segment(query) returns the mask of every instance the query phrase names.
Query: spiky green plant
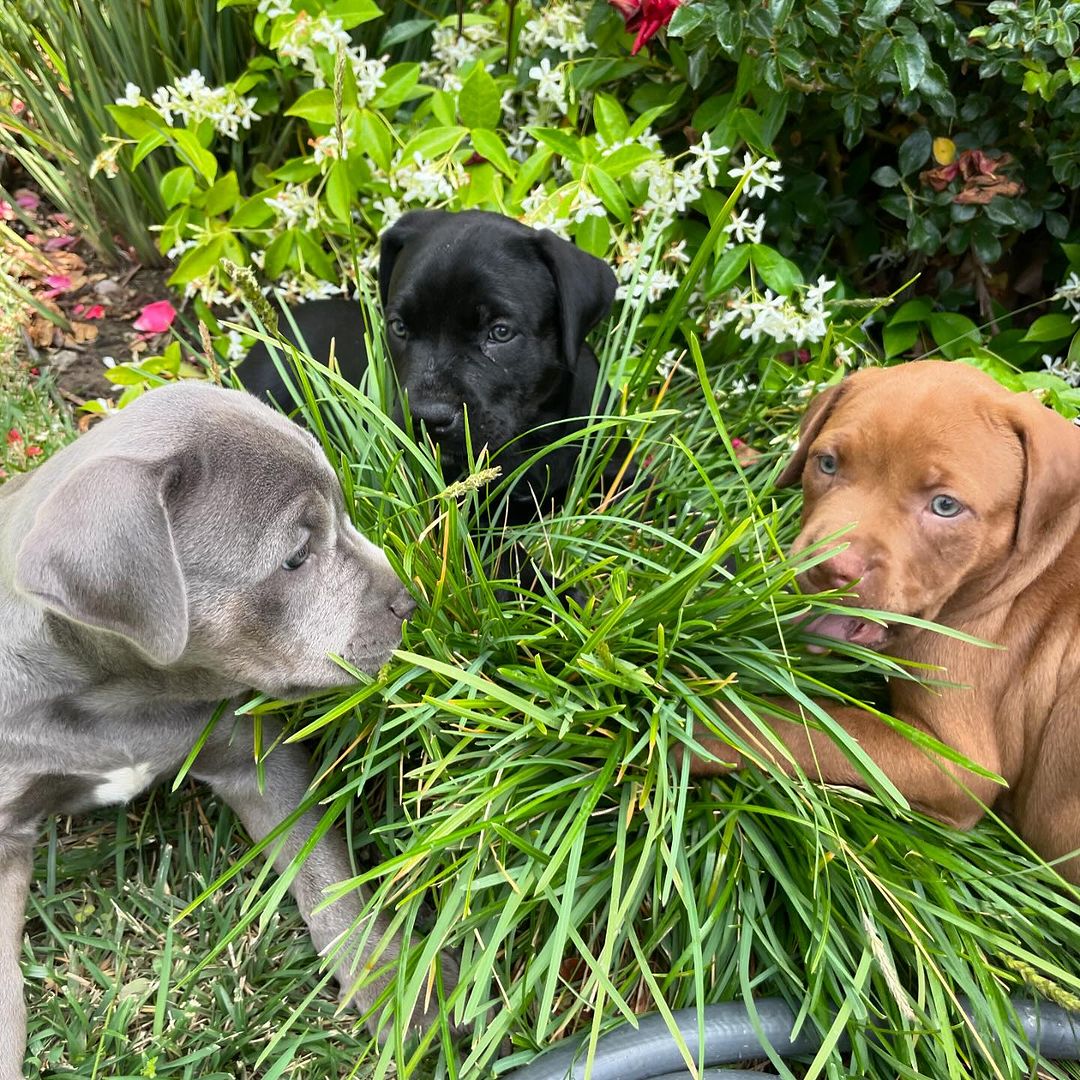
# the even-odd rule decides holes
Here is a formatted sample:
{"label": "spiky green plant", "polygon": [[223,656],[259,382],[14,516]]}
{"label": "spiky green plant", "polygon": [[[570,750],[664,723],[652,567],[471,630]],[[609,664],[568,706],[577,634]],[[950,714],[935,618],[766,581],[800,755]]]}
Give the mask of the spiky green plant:
{"label": "spiky green plant", "polygon": [[[815,605],[792,588],[800,563],[784,555],[796,528],[797,495],[770,490],[776,454],[747,473],[737,464],[731,434],[789,432],[797,410],[773,391],[724,396],[743,363],[710,373],[694,352],[667,384],[657,377],[627,305],[603,347],[604,375],[629,388],[588,431],[572,495],[560,513],[510,532],[497,526],[510,475],[482,482],[482,471],[500,463],[479,453],[465,482],[443,475],[433,454],[385,419],[390,382],[377,312],[365,301],[372,369],[362,391],[286,348],[280,359],[295,383],[300,412],[337,468],[360,527],[383,546],[420,601],[393,662],[353,691],[286,708],[292,738],[308,740],[322,779],[312,796],[364,856],[355,877],[414,944],[385,999],[390,1036],[381,1050],[349,1014],[332,1015],[330,980],[304,946],[281,885],[250,850],[229,866],[215,844],[232,839],[230,818],[205,815],[190,794],[153,798],[149,820],[124,815],[113,861],[95,874],[101,888],[62,885],[64,870],[87,871],[84,845],[63,857],[55,826],[44,858],[32,963],[31,1051],[63,1062],[59,1039],[83,1040],[75,1076],[274,1077],[297,1075],[480,1077],[504,1073],[573,1031],[592,1044],[602,1031],[641,1012],[779,995],[824,1039],[813,1061],[770,1063],[782,1077],[1075,1077],[1075,1067],[1034,1060],[1011,1023],[1008,996],[1080,992],[1080,908],[1076,894],[993,819],[963,835],[912,812],[870,760],[849,746],[868,790],[830,789],[766,768],[706,783],[692,781],[674,753],[704,727],[731,738],[711,704],[722,696],[751,710],[764,694],[880,702],[881,675],[909,676],[889,660],[852,648],[812,657],[801,647],[796,625]],[[490,576],[500,545],[523,542],[560,582],[531,593]],[[419,1045],[405,1040],[400,1021],[422,993],[443,994],[446,1016],[472,1028],[461,1040],[441,1024]],[[619,432],[633,447],[637,473],[617,499],[598,480]],[[439,950],[458,952],[462,979],[453,991],[437,982]],[[93,907],[85,922],[104,925],[108,948],[80,925],[80,906]],[[177,847],[154,858],[147,844],[161,829]],[[194,842],[166,821],[169,807],[197,831]],[[66,955],[88,990],[58,978]],[[282,705],[256,699],[248,709],[254,719]],[[812,705],[808,722],[829,723]]]}

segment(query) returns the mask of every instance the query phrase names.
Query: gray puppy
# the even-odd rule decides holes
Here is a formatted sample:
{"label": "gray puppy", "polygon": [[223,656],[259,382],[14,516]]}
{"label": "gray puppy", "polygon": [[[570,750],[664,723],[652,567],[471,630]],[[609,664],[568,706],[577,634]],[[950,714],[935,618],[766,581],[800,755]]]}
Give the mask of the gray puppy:
{"label": "gray puppy", "polygon": [[[26,1024],[18,959],[34,844],[44,816],[123,802],[181,766],[222,700],[252,689],[287,699],[353,682],[328,653],[372,674],[389,658],[414,604],[382,552],[359,534],[348,519],[338,481],[312,436],[248,395],[197,384],[181,384],[153,391],[69,446],[35,471],[0,486],[0,1080],[21,1078]],[[263,838],[303,802],[313,776],[303,750],[284,744],[265,757],[261,791],[249,724],[226,711],[191,769],[235,810],[254,839]],[[333,949],[360,916],[361,898],[352,894],[315,913],[328,887],[353,875],[344,840],[330,833],[314,848],[291,887],[318,951]],[[336,975],[345,992],[367,967],[391,967],[400,947],[381,914],[342,947]],[[287,867],[320,818],[310,811],[278,843],[273,860],[279,871]],[[353,1004],[366,1012],[391,974],[356,991]],[[452,987],[457,974],[449,957],[444,962],[444,986]],[[419,1006],[411,1022],[421,1027],[434,1019]]]}

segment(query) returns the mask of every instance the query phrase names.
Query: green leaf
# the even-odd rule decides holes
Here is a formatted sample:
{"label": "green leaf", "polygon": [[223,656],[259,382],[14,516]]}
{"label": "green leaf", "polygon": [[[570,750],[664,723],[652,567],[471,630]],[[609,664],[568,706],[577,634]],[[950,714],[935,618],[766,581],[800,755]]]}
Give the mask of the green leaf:
{"label": "green leaf", "polygon": [[942,354],[949,359],[955,359],[970,352],[971,347],[981,345],[981,336],[975,323],[965,316],[955,313],[932,313],[928,320],[930,332]]}
{"label": "green leaf", "polygon": [[529,133],[541,143],[568,160],[580,164],[585,164],[585,155],[581,140],[561,129],[551,128],[528,128]]}
{"label": "green leaf", "polygon": [[919,323],[907,323],[899,325],[891,323],[882,328],[883,351],[887,358],[894,358],[908,351],[917,341],[919,334]]}
{"label": "green leaf", "polygon": [[239,186],[235,171],[230,171],[216,182],[207,192],[204,198],[203,205],[206,214],[211,217],[217,216],[231,210],[237,203],[239,199]]}
{"label": "green leaf", "polygon": [[132,168],[136,167],[142,161],[154,150],[167,142],[167,137],[163,132],[153,131],[144,136],[138,143],[132,155]]}
{"label": "green leaf", "polygon": [[283,189],[285,185],[277,184],[271,188],[255,195],[243,202],[231,217],[229,223],[230,227],[235,230],[260,228],[264,227],[274,219],[275,213],[272,207],[267,205],[266,199],[278,195]]}
{"label": "green leaf", "polygon": [[631,220],[631,208],[624,194],[615,180],[600,167],[594,165],[590,165],[585,167],[584,180],[600,198],[609,212],[620,221],[628,225]]}
{"label": "green leaf", "polygon": [[327,88],[320,88],[310,90],[303,94],[285,111],[285,115],[300,117],[307,120],[311,123],[330,126],[334,125],[336,117],[333,91]]}
{"label": "green leaf", "polygon": [[333,262],[317,240],[308,232],[302,231],[298,233],[298,249],[303,265],[323,280],[332,281],[338,278]]}
{"label": "green leaf", "polygon": [[493,131],[484,128],[473,130],[470,135],[473,146],[477,153],[513,181],[516,173],[516,165],[509,155],[499,136]]}
{"label": "green leaf", "polygon": [[405,101],[430,93],[431,88],[419,86],[420,67],[419,63],[400,63],[388,68],[383,79],[384,85],[371,102],[373,108],[384,110],[394,109]]}
{"label": "green leaf", "polygon": [[464,81],[458,96],[458,115],[462,123],[472,129],[493,129],[498,125],[501,115],[500,92],[494,79],[486,70],[482,62],[477,62],[469,75]]}
{"label": "green leaf", "polygon": [[589,215],[577,229],[574,235],[577,245],[586,251],[600,258],[606,257],[610,236],[610,228],[606,217]]}
{"label": "green leaf", "polygon": [[657,156],[655,151],[639,144],[631,144],[606,154],[600,159],[600,163],[606,172],[615,179],[625,176],[647,161],[653,159]]}
{"label": "green leaf", "polygon": [[898,325],[913,322],[924,322],[929,319],[933,309],[931,301],[924,297],[904,302],[900,307],[889,319],[889,325]]}
{"label": "green leaf", "polygon": [[933,139],[930,131],[926,128],[918,128],[901,143],[898,153],[899,171],[901,175],[906,176],[923,166],[930,157]]}
{"label": "green leaf", "polygon": [[747,244],[740,244],[730,248],[721,254],[709,277],[707,293],[710,297],[729,287],[743,272],[749,261],[751,253],[751,246]]}
{"label": "green leaf", "polygon": [[152,132],[165,130],[167,126],[159,113],[149,106],[127,106],[109,105],[105,108],[122,132],[138,141]]}
{"label": "green leaf", "polygon": [[392,137],[380,115],[369,110],[363,110],[359,115],[357,123],[358,139],[361,151],[366,154],[384,171],[388,171],[392,162],[393,146]]}
{"label": "green leaf", "polygon": [[352,199],[355,189],[349,171],[347,162],[338,160],[334,162],[329,171],[325,192],[327,205],[331,212],[337,220],[346,223],[350,221],[352,205]]}
{"label": "green leaf", "polygon": [[358,25],[379,18],[383,12],[373,0],[336,0],[325,8],[326,14],[332,19],[340,21],[344,29],[351,29]]}
{"label": "green leaf", "polygon": [[299,270],[299,265],[296,257],[297,229],[292,228],[286,230],[277,236],[266,249],[264,264],[264,271],[267,277],[273,280],[279,278],[287,267]]}
{"label": "green leaf", "polygon": [[189,166],[183,165],[170,170],[162,177],[159,187],[162,198],[166,208],[171,209],[181,203],[187,201],[195,186],[195,173]]}
{"label": "green leaf", "polygon": [[900,184],[901,180],[900,174],[893,167],[887,166],[882,166],[875,170],[871,177],[874,183],[882,187],[889,188],[894,187]]}
{"label": "green leaf", "polygon": [[438,21],[428,18],[404,20],[389,28],[383,36],[379,44],[378,51],[380,53],[415,37],[429,29],[433,29],[438,26]]}
{"label": "green leaf", "polygon": [[168,281],[171,285],[183,285],[203,276],[220,262],[224,252],[226,235],[218,232],[185,253]]}
{"label": "green leaf", "polygon": [[791,295],[795,287],[803,283],[803,277],[798,267],[768,245],[754,244],[750,246],[750,257],[755,270],[768,287],[778,294]]}
{"label": "green leaf", "polygon": [[927,55],[925,42],[916,31],[913,37],[897,38],[892,44],[892,58],[899,77],[902,90],[905,95],[910,95],[918,86],[925,72]]}
{"label": "green leaf", "polygon": [[1069,316],[1061,313],[1054,313],[1041,316],[1034,321],[1028,329],[1022,340],[1026,342],[1036,342],[1041,343],[1062,341],[1073,336],[1076,327]]}
{"label": "green leaf", "polygon": [[171,138],[177,149],[179,156],[189,164],[210,184],[214,182],[217,170],[217,161],[214,155],[200,145],[195,134],[191,131],[186,129],[172,129]]}
{"label": "green leaf", "polygon": [[609,145],[626,137],[630,125],[624,110],[617,100],[609,94],[597,93],[594,98],[593,105],[593,119],[597,132],[603,139]]}
{"label": "green leaf", "polygon": [[433,128],[420,132],[407,143],[403,151],[402,159],[410,163],[417,152],[424,160],[432,160],[454,150],[467,135],[467,129],[459,126]]}

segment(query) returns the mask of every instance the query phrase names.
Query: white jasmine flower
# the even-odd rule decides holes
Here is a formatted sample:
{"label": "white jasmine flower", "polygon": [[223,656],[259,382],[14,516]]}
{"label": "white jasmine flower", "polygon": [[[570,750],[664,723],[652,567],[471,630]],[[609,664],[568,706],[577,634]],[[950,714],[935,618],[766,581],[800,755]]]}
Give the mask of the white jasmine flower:
{"label": "white jasmine flower", "polygon": [[568,108],[567,90],[564,71],[560,68],[552,68],[550,59],[544,57],[539,64],[529,69],[529,77],[537,82],[537,98],[542,102],[547,102],[557,107],[565,114]]}
{"label": "white jasmine flower", "polygon": [[1068,308],[1072,310],[1072,322],[1080,321],[1080,274],[1072,270],[1066,280],[1054,293],[1052,299],[1059,300]]}
{"label": "white jasmine flower", "polygon": [[606,217],[606,210],[600,199],[592,192],[584,188],[579,188],[574,200],[572,208],[572,220],[576,223],[581,224],[590,216]]}
{"label": "white jasmine flower", "polygon": [[267,16],[268,18],[273,19],[287,15],[292,14],[292,7],[291,0],[258,0],[257,7],[258,12]]}
{"label": "white jasmine flower", "polygon": [[765,219],[763,214],[758,215],[755,220],[750,221],[751,210],[745,208],[733,217],[724,227],[724,231],[735,243],[761,243]]}
{"label": "white jasmine flower", "polygon": [[766,190],[781,191],[783,176],[780,172],[781,164],[764,157],[756,158],[749,152],[745,152],[742,166],[737,166],[729,170],[728,175],[736,180],[747,177],[747,182],[743,190],[744,194],[750,197],[765,195]]}
{"label": "white jasmine flower", "polygon": [[122,97],[116,99],[115,104],[121,106],[138,107],[142,102],[142,93],[140,87],[129,81],[125,86],[125,91]]}
{"label": "white jasmine flower", "polygon": [[287,184],[284,190],[275,197],[266,198],[265,203],[277,212],[278,222],[286,228],[301,227],[312,231],[319,226],[322,216],[318,198],[308,192],[301,184]]}
{"label": "white jasmine flower", "polygon": [[701,136],[699,142],[689,147],[689,152],[701,166],[710,185],[715,185],[720,175],[720,160],[727,157],[730,153],[730,149],[725,146],[712,147],[710,132],[704,132]]}

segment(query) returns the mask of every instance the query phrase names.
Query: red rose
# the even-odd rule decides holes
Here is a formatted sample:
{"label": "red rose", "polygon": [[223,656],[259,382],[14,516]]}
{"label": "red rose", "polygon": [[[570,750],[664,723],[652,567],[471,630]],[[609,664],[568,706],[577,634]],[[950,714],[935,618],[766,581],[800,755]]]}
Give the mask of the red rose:
{"label": "red rose", "polygon": [[13,446],[23,442],[22,436],[18,430],[12,427],[7,434],[7,441],[9,445]]}
{"label": "red rose", "polygon": [[637,33],[630,54],[635,56],[645,44],[661,29],[667,26],[681,0],[608,0],[622,15],[628,31]]}
{"label": "red rose", "polygon": [[26,448],[26,456],[31,457],[37,456],[42,453],[42,449],[38,446],[32,445]]}

